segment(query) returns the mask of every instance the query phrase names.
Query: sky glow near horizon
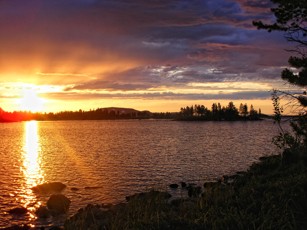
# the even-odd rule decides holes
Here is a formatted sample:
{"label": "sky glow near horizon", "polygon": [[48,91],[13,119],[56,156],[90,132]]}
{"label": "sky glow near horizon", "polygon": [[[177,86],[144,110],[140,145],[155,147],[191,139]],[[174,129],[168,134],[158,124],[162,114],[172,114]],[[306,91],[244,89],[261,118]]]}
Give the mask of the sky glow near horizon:
{"label": "sky glow near horizon", "polygon": [[241,101],[251,104],[267,113],[272,113],[271,92],[272,88],[287,89],[280,77],[280,73],[286,65],[289,54],[284,50],[289,46],[280,33],[268,33],[252,27],[252,20],[272,21],[271,5],[269,0],[115,0],[30,0],[26,1],[16,0],[1,0],[0,8],[0,107],[8,111],[24,109],[19,103],[25,96],[23,92],[29,90],[45,101],[41,109],[45,111],[76,110],[85,110],[111,106],[130,107],[141,110],[160,111],[179,111],[180,107],[195,104],[204,104],[209,107],[214,102],[225,102],[234,101],[237,107]]}

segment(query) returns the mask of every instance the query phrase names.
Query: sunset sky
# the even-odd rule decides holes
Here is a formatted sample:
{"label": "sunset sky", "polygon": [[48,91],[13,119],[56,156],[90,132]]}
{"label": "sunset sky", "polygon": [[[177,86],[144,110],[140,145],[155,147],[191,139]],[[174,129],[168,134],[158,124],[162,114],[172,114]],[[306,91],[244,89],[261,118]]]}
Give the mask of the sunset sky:
{"label": "sunset sky", "polygon": [[284,50],[289,46],[280,33],[269,33],[253,28],[252,20],[272,21],[270,0],[26,0],[0,0],[0,107],[7,111],[20,110],[40,110],[44,111],[77,110],[81,109],[86,110],[112,106],[121,107],[130,107],[141,110],[160,111],[179,111],[180,107],[195,104],[204,104],[209,107],[214,102],[221,102],[225,104],[232,100],[238,107],[240,102],[246,102],[266,113],[272,113],[271,92],[272,87],[282,89],[286,87],[280,78],[280,72],[286,66],[289,54]]}

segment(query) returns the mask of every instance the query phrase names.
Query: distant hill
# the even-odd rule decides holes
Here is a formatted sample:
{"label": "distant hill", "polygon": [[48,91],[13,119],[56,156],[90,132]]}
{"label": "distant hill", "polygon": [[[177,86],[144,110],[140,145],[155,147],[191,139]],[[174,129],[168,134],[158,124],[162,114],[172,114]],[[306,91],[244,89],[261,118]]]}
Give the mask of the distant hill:
{"label": "distant hill", "polygon": [[104,120],[127,119],[145,119],[150,118],[152,113],[149,111],[142,111],[136,110],[132,108],[106,107],[108,108],[98,108],[94,110],[84,111],[80,109],[81,110],[75,111],[62,111],[57,113],[53,113],[35,114],[35,119],[38,120]]}
{"label": "distant hill", "polygon": [[146,113],[150,114],[152,112],[148,111],[140,111],[132,108],[128,108],[112,107],[108,107],[104,108],[100,108],[100,109],[109,113],[114,113],[120,115],[135,114],[142,113]]}

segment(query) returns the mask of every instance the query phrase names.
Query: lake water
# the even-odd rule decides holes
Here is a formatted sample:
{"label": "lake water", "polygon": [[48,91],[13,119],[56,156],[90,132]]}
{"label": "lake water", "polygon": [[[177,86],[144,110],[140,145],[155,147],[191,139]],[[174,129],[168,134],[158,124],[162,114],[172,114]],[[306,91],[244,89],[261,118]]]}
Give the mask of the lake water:
{"label": "lake water", "polygon": [[[60,223],[66,217],[51,218],[44,220],[38,220],[33,213],[41,204],[45,205],[49,195],[42,195],[34,194],[31,189],[34,185],[46,182],[60,181],[68,186],[62,193],[72,200],[69,216],[88,203],[117,203],[125,200],[125,196],[138,192],[146,191],[152,188],[167,190],[170,183],[187,182],[201,184],[206,181],[212,181],[226,174],[233,174],[238,171],[245,170],[262,156],[278,152],[271,142],[271,138],[278,132],[277,128],[272,121],[237,122],[183,122],[160,120],[126,120],[124,121],[72,121],[44,122],[0,123],[0,227],[10,226],[14,224],[30,223],[36,226],[44,226],[54,223]],[[17,217],[7,213],[11,208],[25,206],[30,212],[25,216]]]}

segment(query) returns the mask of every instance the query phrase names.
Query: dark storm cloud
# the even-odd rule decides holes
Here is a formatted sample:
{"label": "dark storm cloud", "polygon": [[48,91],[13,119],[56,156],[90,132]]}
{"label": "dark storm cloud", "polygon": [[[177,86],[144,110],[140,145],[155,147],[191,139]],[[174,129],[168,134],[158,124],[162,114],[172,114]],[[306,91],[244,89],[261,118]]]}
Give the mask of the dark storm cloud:
{"label": "dark storm cloud", "polygon": [[[0,5],[0,72],[0,81],[4,80],[5,73],[11,72],[36,76],[38,82],[61,82],[65,85],[73,85],[66,88],[65,94],[73,90],[118,90],[129,91],[163,87],[184,87],[187,83],[197,82],[256,81],[279,78],[280,66],[285,65],[286,55],[281,48],[285,45],[280,38],[280,34],[268,34],[262,31],[257,31],[252,25],[253,20],[270,20],[271,14],[269,9],[271,5],[269,0],[171,0],[167,1],[157,0],[29,0],[1,0]],[[178,93],[170,96],[181,98]],[[43,73],[60,73],[46,75]]]}

